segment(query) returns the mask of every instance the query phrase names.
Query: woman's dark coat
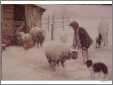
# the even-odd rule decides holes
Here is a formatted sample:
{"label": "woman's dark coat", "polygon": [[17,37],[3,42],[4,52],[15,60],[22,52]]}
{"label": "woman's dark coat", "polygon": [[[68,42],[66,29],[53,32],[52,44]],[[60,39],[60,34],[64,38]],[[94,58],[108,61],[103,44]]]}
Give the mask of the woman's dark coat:
{"label": "woman's dark coat", "polygon": [[[93,42],[93,41],[90,36],[89,36],[87,32],[83,27],[79,27],[78,36],[79,34],[79,39],[81,47],[81,48],[85,48],[88,49],[91,45]],[[76,34],[75,33],[75,35],[76,35]]]}

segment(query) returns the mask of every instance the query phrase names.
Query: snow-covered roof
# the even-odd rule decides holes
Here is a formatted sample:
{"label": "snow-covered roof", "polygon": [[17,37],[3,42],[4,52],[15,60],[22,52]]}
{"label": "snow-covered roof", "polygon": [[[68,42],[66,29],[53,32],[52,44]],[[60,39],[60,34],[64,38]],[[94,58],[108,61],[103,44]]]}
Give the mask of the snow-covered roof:
{"label": "snow-covered roof", "polygon": [[43,12],[46,10],[45,8],[39,5],[35,5],[37,4],[33,5],[36,6],[40,8]]}

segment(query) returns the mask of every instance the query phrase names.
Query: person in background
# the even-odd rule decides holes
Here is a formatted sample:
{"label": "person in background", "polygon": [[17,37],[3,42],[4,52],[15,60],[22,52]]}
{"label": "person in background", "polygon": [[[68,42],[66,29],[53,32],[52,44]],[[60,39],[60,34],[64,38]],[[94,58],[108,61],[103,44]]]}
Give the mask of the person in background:
{"label": "person in background", "polygon": [[102,33],[99,33],[97,38],[96,41],[96,48],[101,48],[102,46],[103,38],[101,34]]}
{"label": "person in background", "polygon": [[73,29],[74,33],[73,42],[73,47],[76,49],[81,49],[82,50],[83,62],[85,62],[89,59],[88,52],[88,48],[92,45],[93,41],[92,39],[84,28],[79,26],[79,23],[76,21],[74,21],[70,23],[70,25]]}

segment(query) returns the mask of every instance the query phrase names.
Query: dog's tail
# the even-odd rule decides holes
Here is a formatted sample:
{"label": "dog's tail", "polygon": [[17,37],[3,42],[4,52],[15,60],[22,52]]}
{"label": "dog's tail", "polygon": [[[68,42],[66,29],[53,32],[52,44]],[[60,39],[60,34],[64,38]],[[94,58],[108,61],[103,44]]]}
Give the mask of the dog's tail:
{"label": "dog's tail", "polygon": [[105,65],[103,69],[103,73],[106,74],[108,74],[108,69],[106,65]]}

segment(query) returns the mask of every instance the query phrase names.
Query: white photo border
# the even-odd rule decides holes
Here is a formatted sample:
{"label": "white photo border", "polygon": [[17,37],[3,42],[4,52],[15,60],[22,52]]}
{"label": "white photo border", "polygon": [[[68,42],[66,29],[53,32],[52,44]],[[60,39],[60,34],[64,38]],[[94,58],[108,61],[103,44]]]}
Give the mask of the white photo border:
{"label": "white photo border", "polygon": [[[1,84],[112,84],[112,80],[108,81],[13,81],[1,80]],[[112,1],[1,1],[1,4],[112,4]]]}

